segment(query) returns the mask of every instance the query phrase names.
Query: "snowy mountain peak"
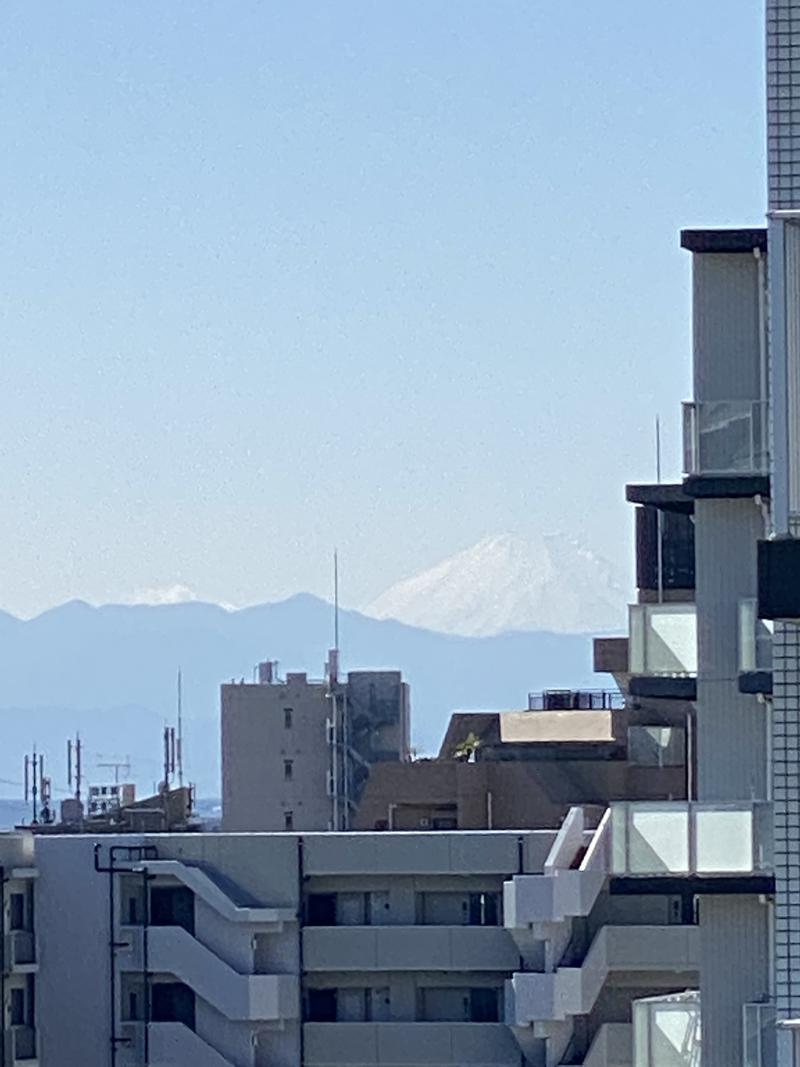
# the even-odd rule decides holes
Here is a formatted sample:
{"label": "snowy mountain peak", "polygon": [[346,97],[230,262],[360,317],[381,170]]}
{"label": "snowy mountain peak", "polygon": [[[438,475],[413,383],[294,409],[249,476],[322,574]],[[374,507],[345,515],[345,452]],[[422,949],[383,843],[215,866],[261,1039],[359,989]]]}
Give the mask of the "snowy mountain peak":
{"label": "snowy mountain peak", "polygon": [[392,618],[417,627],[466,636],[486,636],[512,630],[535,630],[568,633],[612,632],[623,628],[625,620],[626,589],[611,564],[568,536],[554,533],[527,539],[507,534],[489,537],[418,574],[394,584],[365,608],[365,614],[381,619]]}

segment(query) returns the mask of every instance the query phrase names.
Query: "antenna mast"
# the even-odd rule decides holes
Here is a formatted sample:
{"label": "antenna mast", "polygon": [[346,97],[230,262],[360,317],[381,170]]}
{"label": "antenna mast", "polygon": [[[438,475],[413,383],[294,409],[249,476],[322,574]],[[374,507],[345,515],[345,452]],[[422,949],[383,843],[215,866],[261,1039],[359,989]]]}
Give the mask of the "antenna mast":
{"label": "antenna mast", "polygon": [[77,732],[74,741],[68,738],[67,745],[67,778],[69,787],[75,786],[74,796],[77,801],[81,802],[82,766],[82,744],[80,736]]}
{"label": "antenna mast", "polygon": [[177,732],[176,753],[178,780],[179,788],[182,788],[184,783],[183,776],[183,747],[182,692],[182,673],[179,667],[177,678]]}
{"label": "antenna mast", "polygon": [[334,648],[338,654],[339,646],[339,586],[338,563],[338,551],[336,548],[334,551]]}

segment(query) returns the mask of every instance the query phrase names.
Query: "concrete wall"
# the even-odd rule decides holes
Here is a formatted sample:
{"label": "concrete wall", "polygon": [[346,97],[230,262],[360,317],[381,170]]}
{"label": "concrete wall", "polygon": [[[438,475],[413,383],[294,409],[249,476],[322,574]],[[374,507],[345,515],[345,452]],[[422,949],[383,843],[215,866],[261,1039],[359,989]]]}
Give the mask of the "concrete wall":
{"label": "concrete wall", "polygon": [[742,1031],[742,1007],[745,1003],[765,1000],[769,992],[769,943],[768,926],[770,919],[768,906],[756,896],[704,896],[700,902],[701,974],[700,980],[703,1046],[703,1067],[730,1067],[743,1062]]}
{"label": "concrete wall", "polygon": [[108,875],[96,874],[93,864],[93,838],[55,837],[36,839],[36,863],[39,873],[35,896],[37,945],[40,965],[37,979],[38,1023],[41,1065],[89,1064],[102,1067],[110,1063],[110,1002]]}
{"label": "concrete wall", "polygon": [[766,793],[767,710],[757,697],[738,692],[738,609],[740,600],[757,596],[756,543],[765,534],[762,512],[753,499],[697,500],[695,510],[696,531],[698,658],[697,701],[697,794],[700,801],[765,799]]}
{"label": "concrete wall", "polygon": [[694,399],[699,402],[718,400],[756,400],[762,397],[760,360],[759,315],[759,279],[757,259],[751,254],[703,254],[693,255]]}
{"label": "concrete wall", "polygon": [[[325,723],[332,710],[324,684],[308,684],[301,675],[289,675],[285,685],[223,685],[222,690],[221,735],[222,753],[223,831],[279,832],[286,830],[285,813],[292,812],[294,830],[328,830],[331,815],[331,803],[327,793],[327,776],[330,760]],[[292,760],[292,778],[288,781],[285,774],[285,760]],[[285,726],[285,709],[291,709],[291,728]]]}
{"label": "concrete wall", "polygon": [[419,830],[425,819],[430,827],[451,808],[459,830],[486,829],[502,829],[558,827],[572,804],[606,805],[610,800],[635,799],[682,799],[685,795],[685,769],[642,767],[619,760],[567,760],[555,756],[551,759],[465,763],[454,761],[420,761],[409,764],[384,764],[374,767],[353,823],[353,830],[373,830],[389,824],[396,830]]}

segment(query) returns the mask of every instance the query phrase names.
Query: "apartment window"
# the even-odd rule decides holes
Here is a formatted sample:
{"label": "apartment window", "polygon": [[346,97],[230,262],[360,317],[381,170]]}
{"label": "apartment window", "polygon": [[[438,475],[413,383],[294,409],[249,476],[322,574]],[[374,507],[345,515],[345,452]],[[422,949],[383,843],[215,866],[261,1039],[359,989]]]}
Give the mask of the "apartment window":
{"label": "apartment window", "polygon": [[24,894],[15,892],[10,894],[10,902],[9,906],[10,916],[9,918],[11,930],[21,930],[25,929],[25,924],[24,920],[25,912],[25,899]]}
{"label": "apartment window", "polygon": [[500,897],[498,893],[483,892],[470,894],[469,899],[468,924],[475,926],[498,926],[500,922]]}
{"label": "apartment window", "polygon": [[10,992],[10,1024],[16,1026],[20,1026],[25,1024],[25,990],[20,988],[12,988]]}
{"label": "apartment window", "polygon": [[195,930],[194,895],[192,891],[185,887],[161,886],[153,886],[150,892],[150,923],[154,926],[181,926],[193,935]]}
{"label": "apartment window", "polygon": [[193,990],[182,983],[156,983],[151,988],[151,1017],[153,1022],[180,1022],[193,1031],[195,1027],[195,995]]}
{"label": "apartment window", "polygon": [[336,905],[336,895],[331,893],[313,893],[308,896],[306,908],[307,917],[306,921],[308,926],[332,926],[336,925],[337,910]]}
{"label": "apartment window", "polygon": [[470,992],[470,1022],[493,1023],[499,1021],[498,989],[494,988],[472,988]]}
{"label": "apartment window", "polygon": [[293,709],[287,706],[284,710],[284,726],[287,730],[292,728],[293,722]]}
{"label": "apartment window", "polygon": [[128,1017],[130,1021],[135,1021],[139,1019],[138,994],[132,990],[129,994],[129,1003],[128,1007],[129,1011]]}
{"label": "apartment window", "polygon": [[294,815],[292,810],[284,810],[284,831],[292,831],[294,828]]}
{"label": "apartment window", "polygon": [[335,1022],[337,1018],[337,989],[312,989],[308,991],[307,1008],[307,1015],[308,1021],[317,1022]]}
{"label": "apartment window", "polygon": [[293,777],[293,761],[288,759],[284,761],[284,780],[291,781]]}

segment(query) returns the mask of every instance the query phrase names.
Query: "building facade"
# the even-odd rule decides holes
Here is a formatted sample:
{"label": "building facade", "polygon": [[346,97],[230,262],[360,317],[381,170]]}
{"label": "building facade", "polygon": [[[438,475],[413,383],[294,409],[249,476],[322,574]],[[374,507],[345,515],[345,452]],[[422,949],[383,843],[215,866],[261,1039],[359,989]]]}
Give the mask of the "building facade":
{"label": "building facade", "polygon": [[399,1067],[431,1065],[498,1067],[631,1063],[633,1001],[681,992],[697,985],[700,938],[685,899],[668,887],[614,886],[612,817],[589,829],[577,807],[558,831],[449,833],[76,835],[35,837],[36,1056],[43,1067],[165,1065],[204,1067]]}
{"label": "building facade", "polygon": [[259,683],[222,685],[221,699],[223,830],[260,832],[344,830],[349,827],[372,765],[409,759],[409,688],[397,671],[353,671],[340,681],[333,652],[323,680],[309,680],[305,674],[291,673],[281,680],[271,664],[261,664]]}

